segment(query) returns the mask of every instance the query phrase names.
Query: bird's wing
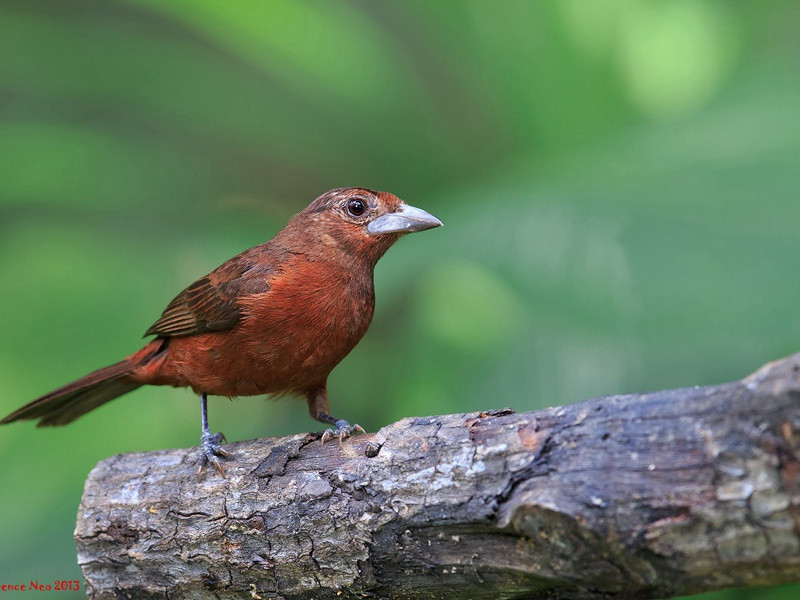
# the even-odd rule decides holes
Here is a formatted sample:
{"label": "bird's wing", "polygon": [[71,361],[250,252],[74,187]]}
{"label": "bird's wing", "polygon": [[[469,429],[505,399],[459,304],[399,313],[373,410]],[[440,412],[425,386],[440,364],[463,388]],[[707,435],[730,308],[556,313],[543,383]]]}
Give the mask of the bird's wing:
{"label": "bird's wing", "polygon": [[145,335],[156,335],[164,337],[184,336],[226,330],[231,328],[238,323],[242,316],[242,308],[239,302],[240,297],[269,291],[269,276],[272,270],[267,265],[247,259],[249,251],[227,262],[210,274],[200,279],[185,289],[171,301],[159,319],[147,331]]}

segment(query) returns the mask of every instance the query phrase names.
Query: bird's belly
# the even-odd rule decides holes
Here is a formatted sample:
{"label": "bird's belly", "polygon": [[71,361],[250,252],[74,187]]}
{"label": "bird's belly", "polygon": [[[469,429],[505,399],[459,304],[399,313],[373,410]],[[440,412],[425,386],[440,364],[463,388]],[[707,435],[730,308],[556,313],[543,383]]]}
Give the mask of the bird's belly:
{"label": "bird's belly", "polygon": [[165,357],[146,382],[191,387],[197,392],[214,395],[233,396],[301,392],[325,382],[329,373],[352,349],[364,334],[371,319],[371,307],[356,300],[332,308],[329,303],[323,311],[284,311],[280,314],[266,314],[256,311],[231,330],[170,339]]}

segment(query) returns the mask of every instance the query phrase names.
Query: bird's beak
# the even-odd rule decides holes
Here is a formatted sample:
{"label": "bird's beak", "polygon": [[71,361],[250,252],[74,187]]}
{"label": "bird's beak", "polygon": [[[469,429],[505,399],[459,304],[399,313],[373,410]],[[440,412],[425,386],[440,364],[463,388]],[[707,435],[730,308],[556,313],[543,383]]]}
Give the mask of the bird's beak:
{"label": "bird's beak", "polygon": [[439,219],[424,210],[405,204],[401,204],[395,212],[383,215],[372,221],[367,226],[367,230],[370,235],[380,235],[388,233],[408,233],[420,231],[444,225]]}

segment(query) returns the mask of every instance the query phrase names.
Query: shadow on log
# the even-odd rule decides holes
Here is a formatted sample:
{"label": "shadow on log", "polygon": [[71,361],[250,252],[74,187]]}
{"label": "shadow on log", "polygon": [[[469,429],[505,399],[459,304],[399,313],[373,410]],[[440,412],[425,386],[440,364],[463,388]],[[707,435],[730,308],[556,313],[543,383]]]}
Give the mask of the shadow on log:
{"label": "shadow on log", "polygon": [[405,419],[372,434],[322,446],[315,434],[230,444],[236,458],[224,478],[209,470],[198,483],[196,448],[114,456],[98,464],[88,477],[75,531],[79,561],[93,597],[346,598],[532,598],[665,597],[727,587],[769,585],[800,580],[800,354],[768,365],[742,381],[718,386],[599,398],[564,407],[518,414],[508,410]]}

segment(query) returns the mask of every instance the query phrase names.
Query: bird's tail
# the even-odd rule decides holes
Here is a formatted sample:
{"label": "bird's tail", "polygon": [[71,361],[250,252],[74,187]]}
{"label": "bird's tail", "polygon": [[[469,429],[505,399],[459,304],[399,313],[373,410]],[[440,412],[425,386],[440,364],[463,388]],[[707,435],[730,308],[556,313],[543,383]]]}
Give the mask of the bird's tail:
{"label": "bird's tail", "polygon": [[141,350],[117,363],[94,371],[77,380],[63,386],[40,397],[3,418],[0,424],[5,424],[20,420],[39,420],[37,427],[65,425],[92,410],[111,400],[136,389],[142,385],[130,378],[131,373],[138,367],[147,362],[163,349],[165,341],[156,339]]}

